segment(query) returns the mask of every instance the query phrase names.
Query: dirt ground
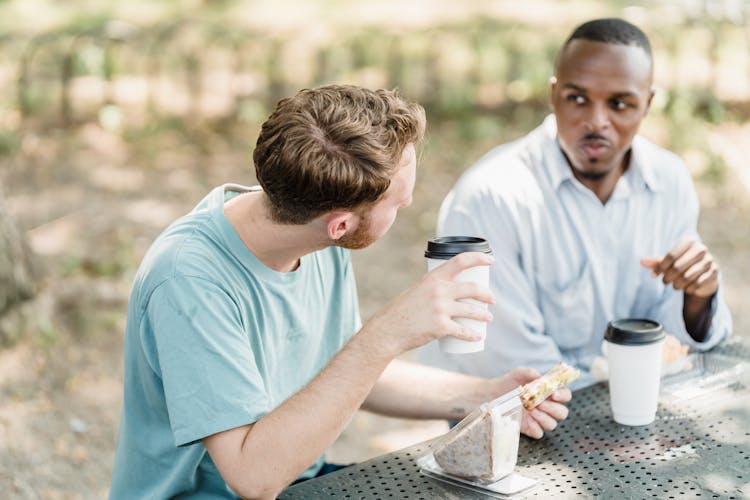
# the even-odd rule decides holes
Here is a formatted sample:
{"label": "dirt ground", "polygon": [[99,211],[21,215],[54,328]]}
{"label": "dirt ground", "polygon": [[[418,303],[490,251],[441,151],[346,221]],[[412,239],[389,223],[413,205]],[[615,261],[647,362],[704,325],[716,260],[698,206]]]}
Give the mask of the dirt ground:
{"label": "dirt ground", "polygon": [[[151,241],[170,221],[192,207],[212,187],[224,182],[253,183],[248,144],[257,131],[242,130],[243,141],[216,141],[210,136],[161,136],[159,142],[140,144],[138,152],[118,137],[90,123],[70,135],[52,131],[25,134],[19,156],[3,162],[0,179],[7,205],[25,232],[43,270],[38,298],[22,307],[22,314],[2,320],[27,334],[0,351],[0,497],[24,499],[88,499],[107,497],[121,403],[122,341],[129,286],[136,267]],[[433,129],[422,158],[414,205],[403,213],[386,238],[354,256],[363,318],[423,274],[423,244],[432,231],[439,203],[463,168],[498,141],[498,137],[482,137],[471,142],[465,151],[450,151],[455,138],[450,127]],[[741,160],[750,156],[750,128],[736,126],[713,132],[734,147],[723,149],[738,168],[728,170],[719,181],[698,183],[702,203],[701,234],[722,265],[725,292],[734,315],[736,335],[750,336],[750,315],[747,305],[750,290],[750,188],[741,179],[748,174]],[[330,451],[329,459],[342,462],[357,461],[420,441],[444,431],[447,425],[441,421],[419,422],[383,418],[360,412]],[[198,152],[190,142],[208,143],[208,151]]]}

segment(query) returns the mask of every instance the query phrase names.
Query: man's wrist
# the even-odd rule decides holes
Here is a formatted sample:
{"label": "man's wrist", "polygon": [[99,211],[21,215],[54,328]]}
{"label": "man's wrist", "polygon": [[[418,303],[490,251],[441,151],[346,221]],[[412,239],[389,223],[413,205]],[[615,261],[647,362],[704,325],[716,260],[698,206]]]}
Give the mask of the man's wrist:
{"label": "man's wrist", "polygon": [[497,378],[487,379],[471,377],[473,379],[468,382],[471,385],[457,397],[455,402],[451,406],[450,410],[452,419],[460,420],[473,410],[482,404],[492,400],[513,389],[505,378]]}
{"label": "man's wrist", "polygon": [[350,344],[351,348],[362,351],[363,355],[370,361],[379,361],[387,364],[401,353],[397,346],[392,345],[387,335],[371,322],[367,322],[353,338]]}
{"label": "man's wrist", "polygon": [[708,297],[700,297],[684,293],[683,317],[688,334],[697,342],[702,342],[706,337],[708,333],[713,315],[712,304],[717,292]]}

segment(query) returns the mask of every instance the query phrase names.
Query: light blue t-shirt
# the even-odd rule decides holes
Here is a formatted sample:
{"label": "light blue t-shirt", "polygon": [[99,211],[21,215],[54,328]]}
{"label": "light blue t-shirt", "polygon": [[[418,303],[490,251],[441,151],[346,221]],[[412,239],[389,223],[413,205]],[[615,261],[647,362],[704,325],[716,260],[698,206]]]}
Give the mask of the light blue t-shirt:
{"label": "light blue t-shirt", "polygon": [[[125,339],[124,401],[110,494],[111,499],[163,499],[177,496],[193,498],[234,498],[201,441],[203,437],[257,421],[306,385],[336,354],[360,326],[356,289],[348,250],[332,247],[303,256],[298,270],[287,273],[276,272],[259,261],[243,243],[224,213],[224,201],[250,188],[228,185],[215,188],[192,212],[176,221],[156,239],[139,268],[131,293]],[[322,456],[302,477],[313,476],[324,462]]]}

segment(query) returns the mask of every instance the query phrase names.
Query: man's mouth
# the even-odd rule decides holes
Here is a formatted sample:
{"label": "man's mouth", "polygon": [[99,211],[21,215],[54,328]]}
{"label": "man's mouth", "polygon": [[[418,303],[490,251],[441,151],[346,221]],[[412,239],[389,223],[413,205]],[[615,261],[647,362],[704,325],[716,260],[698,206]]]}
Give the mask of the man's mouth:
{"label": "man's mouth", "polygon": [[597,158],[601,156],[609,149],[610,145],[608,140],[601,138],[594,139],[584,139],[581,144],[581,148],[584,153],[590,158]]}

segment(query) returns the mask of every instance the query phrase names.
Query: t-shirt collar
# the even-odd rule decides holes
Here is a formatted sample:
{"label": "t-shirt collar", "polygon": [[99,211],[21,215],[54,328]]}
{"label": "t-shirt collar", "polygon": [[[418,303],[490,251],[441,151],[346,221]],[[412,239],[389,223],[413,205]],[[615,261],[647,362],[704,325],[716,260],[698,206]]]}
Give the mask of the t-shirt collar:
{"label": "t-shirt collar", "polygon": [[257,258],[241,239],[235,228],[226,216],[224,210],[224,205],[228,196],[235,196],[247,192],[263,190],[260,186],[247,186],[229,183],[217,187],[212,192],[209,208],[212,214],[212,218],[224,240],[227,248],[243,265],[262,279],[272,281],[293,282],[297,280],[302,280],[304,275],[311,266],[310,261],[312,254],[306,254],[301,257],[299,266],[296,270],[288,272],[282,272],[272,269]]}

